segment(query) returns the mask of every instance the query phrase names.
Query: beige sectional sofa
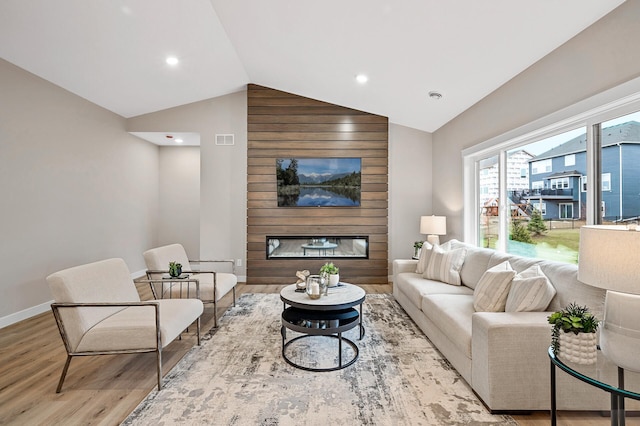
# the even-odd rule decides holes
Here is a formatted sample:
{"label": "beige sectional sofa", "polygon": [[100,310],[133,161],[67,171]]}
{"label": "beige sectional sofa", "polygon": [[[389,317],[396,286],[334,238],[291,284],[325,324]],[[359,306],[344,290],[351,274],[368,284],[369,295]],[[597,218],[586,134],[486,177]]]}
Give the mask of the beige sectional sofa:
{"label": "beige sectional sofa", "polygon": [[[495,412],[545,410],[550,409],[550,364],[548,353],[551,337],[551,328],[546,319],[551,312],[564,308],[571,302],[589,306],[598,319],[602,319],[605,291],[585,285],[577,280],[577,266],[569,264],[526,258],[473,246],[454,240],[449,243],[450,250],[461,249],[466,252],[459,274],[462,285],[452,285],[426,278],[420,273],[416,273],[417,260],[394,260],[393,265],[393,293],[395,298],[431,341],[468,383],[489,409]],[[557,292],[544,312],[477,312],[474,308],[474,290],[485,271],[507,260],[517,273],[537,264]],[[558,410],[609,410],[610,398],[603,391],[589,386],[558,370],[557,374],[558,394]],[[616,377],[616,368],[599,356],[598,365],[585,367],[592,377]]]}

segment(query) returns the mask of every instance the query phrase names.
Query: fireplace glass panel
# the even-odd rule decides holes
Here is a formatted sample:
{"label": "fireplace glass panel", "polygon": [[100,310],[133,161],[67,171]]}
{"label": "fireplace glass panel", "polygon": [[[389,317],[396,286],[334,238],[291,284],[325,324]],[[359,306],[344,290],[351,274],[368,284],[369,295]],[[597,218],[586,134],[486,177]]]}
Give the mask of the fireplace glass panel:
{"label": "fireplace glass panel", "polygon": [[368,259],[368,237],[356,236],[333,236],[329,237],[287,236],[268,236],[266,240],[266,251],[267,259],[298,258],[357,258]]}

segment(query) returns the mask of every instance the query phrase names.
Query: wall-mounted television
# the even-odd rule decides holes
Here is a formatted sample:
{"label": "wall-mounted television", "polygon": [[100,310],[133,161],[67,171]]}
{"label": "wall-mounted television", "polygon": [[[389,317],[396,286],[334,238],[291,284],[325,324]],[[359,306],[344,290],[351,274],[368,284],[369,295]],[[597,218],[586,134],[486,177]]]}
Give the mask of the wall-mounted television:
{"label": "wall-mounted television", "polygon": [[280,158],[276,160],[277,195],[278,207],[355,207],[360,206],[361,196],[361,158]]}

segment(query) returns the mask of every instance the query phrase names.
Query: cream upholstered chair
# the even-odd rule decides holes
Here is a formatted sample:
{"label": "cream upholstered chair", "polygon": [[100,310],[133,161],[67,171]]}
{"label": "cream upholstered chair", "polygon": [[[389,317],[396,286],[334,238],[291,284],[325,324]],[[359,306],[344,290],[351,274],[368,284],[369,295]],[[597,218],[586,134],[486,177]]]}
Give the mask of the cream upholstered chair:
{"label": "cream upholstered chair", "polygon": [[[231,290],[233,291],[233,302],[235,307],[235,287],[237,283],[237,276],[232,273],[201,269],[193,270],[190,264],[223,263],[229,263],[234,273],[235,265],[234,260],[189,260],[182,244],[172,244],[144,251],[143,255],[147,268],[147,277],[154,281],[152,288],[154,296],[159,299],[170,297],[184,297],[185,288],[189,291],[189,285],[185,286],[177,280],[168,281],[168,268],[170,262],[176,262],[182,265],[183,274],[189,278],[198,280],[200,288],[200,299],[205,303],[214,303],[214,326],[217,327],[217,302]],[[160,282],[164,278],[170,285],[164,285]]]}
{"label": "cream upholstered chair", "polygon": [[141,301],[126,264],[123,259],[109,259],[63,270],[50,275],[46,279],[55,301],[51,306],[68,355],[56,392],[60,392],[71,361],[72,356],[149,352],[157,352],[157,372],[158,390],[161,390],[162,370],[162,349],[179,336],[193,322],[197,322],[197,341],[200,346],[200,317],[203,311],[203,303],[197,299],[184,299]]}

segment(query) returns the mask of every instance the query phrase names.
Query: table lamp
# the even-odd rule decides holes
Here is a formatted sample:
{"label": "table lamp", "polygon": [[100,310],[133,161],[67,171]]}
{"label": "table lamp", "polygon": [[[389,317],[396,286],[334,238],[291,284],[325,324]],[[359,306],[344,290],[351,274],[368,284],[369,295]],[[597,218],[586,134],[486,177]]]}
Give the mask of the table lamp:
{"label": "table lamp", "polygon": [[420,227],[420,233],[427,235],[427,242],[433,245],[436,244],[440,245],[439,235],[446,235],[446,216],[433,216],[421,216]]}
{"label": "table lamp", "polygon": [[637,227],[595,225],[580,227],[578,279],[586,284],[607,290],[604,309],[604,316],[600,334],[600,347],[604,355],[619,367],[633,371],[640,371],[640,309],[640,249],[640,232]]}

